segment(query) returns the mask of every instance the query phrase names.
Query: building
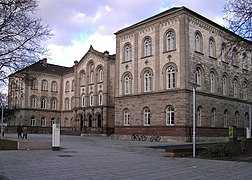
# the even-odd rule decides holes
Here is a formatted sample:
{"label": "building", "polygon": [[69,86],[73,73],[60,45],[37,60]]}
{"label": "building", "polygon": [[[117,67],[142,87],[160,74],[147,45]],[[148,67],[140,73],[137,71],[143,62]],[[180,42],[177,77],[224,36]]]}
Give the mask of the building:
{"label": "building", "polygon": [[238,46],[232,45],[227,41],[228,37],[240,38],[246,44],[251,46],[251,42],[243,39],[219,25],[185,7],[175,7],[116,32],[116,55],[111,55],[107,52],[102,53],[95,50],[91,46],[89,50],[79,62],[75,61],[73,67],[69,68],[48,64],[46,60],[42,60],[22,70],[10,75],[9,101],[10,107],[16,107],[12,125],[22,124],[37,126],[50,127],[55,121],[65,128],[69,127],[88,133],[94,132],[108,134],[114,133],[119,138],[129,139],[134,134],[145,134],[148,138],[154,135],[162,136],[162,140],[173,140],[190,141],[192,136],[193,108],[193,87],[197,86],[196,95],[196,123],[197,139],[202,141],[215,140],[226,140],[228,136],[228,126],[236,126],[238,136],[245,136],[247,128],[251,129],[251,70],[251,53],[244,50]]}
{"label": "building", "polygon": [[111,55],[106,51],[103,53],[96,51],[91,45],[89,50],[79,62],[75,61],[73,67],[63,67],[47,63],[46,59],[41,60],[9,76],[9,107],[15,111],[9,125],[15,126],[19,124],[29,126],[37,131],[50,130],[53,123],[61,123],[62,129],[75,130],[80,130],[89,133],[112,133],[114,125],[114,95],[115,63],[115,55]]}
{"label": "building", "polygon": [[[238,136],[244,136],[246,127],[251,127],[250,119],[251,117],[251,91],[249,75],[251,71],[251,52],[242,51],[242,48],[229,45],[227,39],[229,36],[238,37],[236,35],[206,18],[184,7],[177,7],[168,10],[123,29],[115,33],[116,37],[116,82],[115,121],[115,133],[122,137],[129,138],[133,133],[143,134],[149,136],[157,135],[161,136],[163,140],[175,140],[190,141],[192,136],[193,108],[193,86],[197,84],[196,101],[196,124],[197,139],[202,141],[209,140],[224,140],[228,139],[228,126],[237,126]],[[251,46],[251,42],[243,40],[246,43]]]}

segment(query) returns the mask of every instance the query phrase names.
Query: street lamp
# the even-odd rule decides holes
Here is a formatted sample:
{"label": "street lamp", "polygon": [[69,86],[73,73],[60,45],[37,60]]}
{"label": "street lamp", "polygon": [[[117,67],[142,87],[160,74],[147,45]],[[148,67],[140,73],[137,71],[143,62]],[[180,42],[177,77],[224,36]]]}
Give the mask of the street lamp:
{"label": "street lamp", "polygon": [[196,83],[189,83],[193,85],[193,156],[195,159],[196,155],[196,91],[197,87],[201,87]]}

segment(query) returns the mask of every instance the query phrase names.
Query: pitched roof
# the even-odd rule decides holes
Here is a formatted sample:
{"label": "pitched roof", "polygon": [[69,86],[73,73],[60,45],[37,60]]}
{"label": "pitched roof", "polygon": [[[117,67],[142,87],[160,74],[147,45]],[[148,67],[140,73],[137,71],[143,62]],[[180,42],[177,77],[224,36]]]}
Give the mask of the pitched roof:
{"label": "pitched roof", "polygon": [[112,60],[116,60],[116,54],[110,55],[108,51],[104,51],[103,53],[94,49],[92,45],[90,45],[90,47],[86,54],[82,57],[80,61],[86,57],[89,53],[92,53],[96,55],[102,57],[100,58],[104,58],[107,54],[108,56],[108,58]]}
{"label": "pitched roof", "polygon": [[11,76],[18,73],[26,71],[33,71],[43,73],[58,75],[62,75],[75,72],[73,67],[67,67],[51,64],[47,63],[47,59],[43,59],[33,64],[10,75]]}
{"label": "pitched roof", "polygon": [[184,11],[184,12],[192,14],[192,15],[202,19],[212,25],[215,26],[220,29],[230,34],[231,34],[237,38],[241,39],[246,42],[250,44],[252,44],[252,41],[245,39],[241,37],[233,32],[218,24],[207,18],[184,6],[180,6],[182,7],[174,7],[160,13],[143,20],[139,22],[128,27],[122,29],[114,33],[116,35],[120,34],[121,33],[125,32],[131,29],[136,28],[147,23],[151,22],[166,16],[170,14],[172,14],[180,11]]}

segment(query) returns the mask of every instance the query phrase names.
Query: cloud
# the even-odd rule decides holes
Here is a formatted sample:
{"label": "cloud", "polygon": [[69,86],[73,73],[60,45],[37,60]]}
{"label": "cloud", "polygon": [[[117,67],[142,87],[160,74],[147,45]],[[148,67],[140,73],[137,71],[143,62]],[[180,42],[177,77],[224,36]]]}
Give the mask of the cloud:
{"label": "cloud", "polygon": [[169,8],[176,6],[185,6],[202,15],[218,23],[223,23],[222,16],[222,11],[224,2],[217,0],[206,1],[202,0],[136,0],[94,0],[42,0],[39,5],[41,17],[49,24],[53,31],[54,36],[48,43],[51,57],[47,58],[56,64],[71,66],[73,65],[74,60],[79,60],[87,51],[91,44],[96,49],[102,52],[108,50],[111,54],[115,52],[115,37],[114,33],[123,28],[143,20]]}

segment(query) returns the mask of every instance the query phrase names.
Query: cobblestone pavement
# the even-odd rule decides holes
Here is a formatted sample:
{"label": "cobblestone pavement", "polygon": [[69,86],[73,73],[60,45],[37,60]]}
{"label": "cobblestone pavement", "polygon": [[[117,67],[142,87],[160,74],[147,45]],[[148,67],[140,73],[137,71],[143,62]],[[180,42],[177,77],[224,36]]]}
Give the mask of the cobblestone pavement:
{"label": "cobblestone pavement", "polygon": [[[21,180],[48,180],[52,179],[69,180],[73,180],[77,179],[84,180],[107,180],[115,180],[127,179],[132,180],[143,179],[147,180],[152,179],[184,179],[188,180],[201,179],[243,179],[252,179],[252,164],[247,162],[242,162],[209,160],[193,158],[170,158],[164,157],[164,149],[158,149],[148,148],[149,146],[160,145],[160,143],[148,142],[142,142],[119,140],[114,140],[107,137],[95,137],[87,136],[83,137],[71,136],[61,136],[61,151],[43,150],[24,150],[0,151],[0,180],[12,180],[16,179]],[[29,139],[51,141],[51,135],[29,135]],[[13,135],[7,134],[6,136],[13,137]],[[170,143],[164,143],[165,146]]]}

